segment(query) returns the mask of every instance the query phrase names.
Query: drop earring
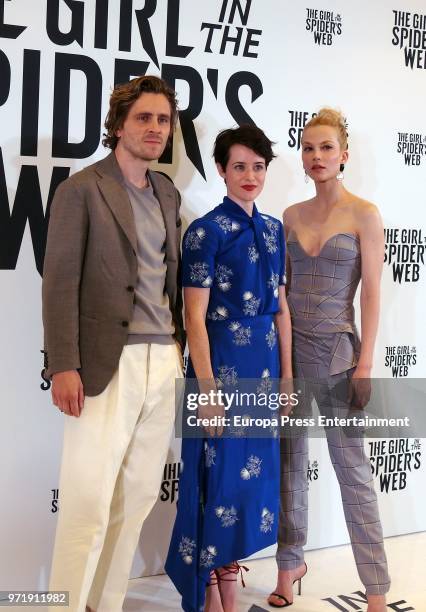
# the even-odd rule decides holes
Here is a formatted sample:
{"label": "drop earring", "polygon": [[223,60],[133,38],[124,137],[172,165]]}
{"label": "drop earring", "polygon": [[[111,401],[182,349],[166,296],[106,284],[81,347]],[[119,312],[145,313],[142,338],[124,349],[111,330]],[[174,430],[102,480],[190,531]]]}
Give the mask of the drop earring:
{"label": "drop earring", "polygon": [[342,181],[344,178],[344,170],[345,166],[342,162],[340,165],[340,170],[336,177],[337,180]]}
{"label": "drop earring", "polygon": [[309,177],[307,173],[306,174],[306,170],[305,173],[304,180],[307,185],[309,182]]}

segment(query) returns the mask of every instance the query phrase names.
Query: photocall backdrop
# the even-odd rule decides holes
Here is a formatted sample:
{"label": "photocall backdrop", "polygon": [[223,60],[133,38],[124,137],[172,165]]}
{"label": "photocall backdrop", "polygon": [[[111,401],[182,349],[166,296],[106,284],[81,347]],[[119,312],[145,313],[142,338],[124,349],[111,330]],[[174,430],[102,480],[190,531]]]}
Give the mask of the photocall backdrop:
{"label": "photocall backdrop", "polygon": [[[255,122],[276,142],[277,159],[270,165],[265,189],[258,203],[261,209],[280,218],[285,207],[313,195],[313,183],[306,185],[300,157],[300,138],[303,125],[323,104],[341,108],[348,119],[350,159],[345,170],[345,186],[379,206],[387,230],[381,318],[373,374],[378,377],[425,377],[426,329],[424,324],[426,219],[426,127],[424,119],[426,64],[426,12],[423,0],[405,0],[347,3],[330,0],[297,3],[286,0],[211,0],[202,3],[189,0],[0,0],[0,105],[1,145],[0,168],[0,260],[3,313],[1,320],[2,356],[1,380],[1,522],[0,589],[46,589],[58,506],[58,478],[64,417],[51,405],[50,392],[42,389],[41,273],[50,205],[56,186],[69,175],[106,155],[100,140],[112,85],[146,73],[161,75],[177,90],[181,112],[172,150],[155,166],[170,175],[181,192],[184,226],[220,202],[225,190],[210,155],[217,131],[245,121]],[[425,473],[424,442],[420,439],[368,441],[385,536],[425,530]],[[309,475],[310,486],[309,549],[348,543],[338,489],[324,440],[311,440]],[[172,443],[158,502],[144,527],[131,575],[160,573],[167,548],[178,493],[179,441]],[[401,455],[413,457],[407,469],[397,464]]]}

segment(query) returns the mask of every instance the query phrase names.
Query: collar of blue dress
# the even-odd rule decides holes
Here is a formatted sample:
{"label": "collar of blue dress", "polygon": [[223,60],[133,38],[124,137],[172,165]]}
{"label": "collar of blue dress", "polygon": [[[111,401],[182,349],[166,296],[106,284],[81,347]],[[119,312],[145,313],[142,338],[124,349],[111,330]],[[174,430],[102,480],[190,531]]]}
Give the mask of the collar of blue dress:
{"label": "collar of blue dress", "polygon": [[253,206],[253,210],[251,218],[247,213],[242,207],[226,195],[223,200],[222,205],[228,214],[230,214],[234,217],[246,220],[250,220],[251,219],[259,216],[259,213],[255,203]]}

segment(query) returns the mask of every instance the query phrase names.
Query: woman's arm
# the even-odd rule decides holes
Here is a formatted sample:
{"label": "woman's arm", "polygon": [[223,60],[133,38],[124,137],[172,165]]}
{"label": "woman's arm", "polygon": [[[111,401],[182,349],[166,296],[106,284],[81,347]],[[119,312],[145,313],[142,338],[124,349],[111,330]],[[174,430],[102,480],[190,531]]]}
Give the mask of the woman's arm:
{"label": "woman's arm", "polygon": [[[279,335],[280,363],[281,378],[292,378],[292,340],[291,319],[286,297],[288,293],[289,287],[291,280],[291,267],[289,255],[287,249],[285,249],[285,264],[286,286],[279,286],[279,311],[276,316],[276,323]],[[290,229],[289,214],[289,209],[286,209],[283,214],[283,224],[285,240],[287,240]]]}
{"label": "woman's arm", "polygon": [[361,248],[361,295],[360,299],[361,309],[361,351],[357,367],[354,375],[360,378],[366,378],[370,376],[373,360],[374,347],[378,328],[380,305],[380,285],[384,256],[384,234],[382,221],[378,209],[372,204],[363,205],[359,217],[359,233]]}
{"label": "woman's arm", "polygon": [[[209,301],[210,292],[209,288],[184,287],[185,313],[185,322],[190,355],[197,379],[201,381],[210,381],[209,388],[214,384],[214,378],[210,356],[210,347],[209,340],[205,323],[206,314]],[[199,390],[204,392],[204,388]],[[202,386],[206,386],[205,382]]]}
{"label": "woman's arm", "polygon": [[[286,280],[286,285],[285,287],[286,295],[288,295],[290,285],[291,281],[291,267],[290,258],[288,253],[288,249],[286,248],[285,260]],[[286,243],[288,238],[291,227],[290,223],[291,211],[287,208],[283,213],[283,222],[284,232]],[[289,207],[292,209],[294,207]]]}
{"label": "woman's arm", "polygon": [[[210,289],[206,288],[202,288],[184,287],[185,311],[185,318],[187,337],[191,359],[198,382],[199,392],[209,394],[211,390],[215,392],[217,390],[211,363],[210,354],[210,345],[206,327],[205,320],[210,294]],[[219,403],[213,402],[206,406],[199,406],[198,411],[198,417],[209,420],[217,416],[224,417],[224,407]],[[210,436],[221,436],[223,432],[223,424],[216,425],[205,425],[204,428]]]}
{"label": "woman's arm", "polygon": [[291,323],[290,314],[286,298],[285,287],[283,285],[279,287],[279,310],[275,316],[275,323],[278,331],[278,335],[280,359],[280,374],[281,378],[288,379],[292,378],[292,348]]}
{"label": "woman's arm", "polygon": [[[275,321],[278,331],[278,335],[280,362],[280,393],[290,395],[293,391],[292,348],[291,319],[286,297],[286,289],[288,286],[281,285],[279,288],[279,309],[275,316]],[[287,251],[285,248],[285,242],[282,246],[286,254],[284,265],[288,284],[289,278],[289,260]],[[291,409],[290,404],[281,409],[281,415],[288,415]],[[283,216],[285,237],[287,239],[288,227],[285,212]]]}

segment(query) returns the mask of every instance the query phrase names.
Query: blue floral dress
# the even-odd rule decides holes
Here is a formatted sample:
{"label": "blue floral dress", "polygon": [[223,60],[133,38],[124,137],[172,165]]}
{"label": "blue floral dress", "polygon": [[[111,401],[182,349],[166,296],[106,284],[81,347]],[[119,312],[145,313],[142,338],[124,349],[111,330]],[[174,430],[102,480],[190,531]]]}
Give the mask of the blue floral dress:
{"label": "blue floral dress", "polygon": [[[285,250],[282,224],[273,217],[259,213],[255,205],[252,218],[237,204],[225,196],[223,203],[190,225],[183,239],[183,286],[210,288],[210,296],[206,319],[213,370],[218,387],[237,387],[239,378],[267,379],[280,377],[280,369],[277,333],[273,316],[278,310],[279,285],[284,284]],[[182,609],[186,612],[198,612],[204,609],[205,591],[212,569],[246,557],[259,550],[276,543],[279,495],[279,440],[275,438],[222,438],[182,439],[183,470],[180,476],[178,509],[165,569],[182,596]],[[190,359],[186,377],[196,377]]]}

